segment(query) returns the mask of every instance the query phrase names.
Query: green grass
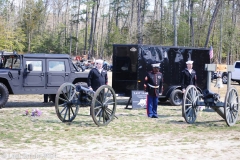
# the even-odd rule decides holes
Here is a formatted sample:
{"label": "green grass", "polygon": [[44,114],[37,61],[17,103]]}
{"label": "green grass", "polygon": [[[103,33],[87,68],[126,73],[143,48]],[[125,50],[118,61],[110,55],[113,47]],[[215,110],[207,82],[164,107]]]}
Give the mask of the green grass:
{"label": "green grass", "polygon": [[[101,143],[105,142],[108,144],[113,142],[116,144],[106,149],[107,151],[112,152],[120,145],[132,143],[138,148],[145,147],[145,142],[148,137],[159,137],[157,141],[151,144],[156,147],[161,146],[169,146],[176,143],[183,145],[187,145],[204,141],[206,142],[216,134],[220,134],[224,135],[232,132],[233,137],[225,137],[235,142],[239,140],[236,134],[238,134],[240,130],[240,125],[239,121],[232,127],[228,127],[225,121],[216,113],[203,111],[194,124],[187,124],[181,114],[181,106],[169,106],[159,105],[158,109],[159,119],[153,119],[146,117],[146,109],[138,110],[124,109],[125,106],[118,106],[116,113],[117,118],[110,122],[108,126],[101,127],[97,127],[89,114],[89,107],[80,108],[79,113],[72,123],[62,123],[56,115],[54,106],[52,107],[47,107],[35,106],[44,113],[39,117],[23,116],[24,112],[27,108],[3,108],[0,113],[0,122],[1,126],[0,135],[0,140],[4,147],[9,147],[13,149],[19,149],[19,146],[26,149],[30,149],[30,146],[35,146],[40,148],[44,148],[50,146],[57,148],[61,147],[67,150],[71,150],[78,152],[75,146],[81,146],[87,148],[82,151],[97,150],[103,147]],[[92,145],[91,149],[87,149],[89,145]],[[71,145],[75,147],[72,148]]]}

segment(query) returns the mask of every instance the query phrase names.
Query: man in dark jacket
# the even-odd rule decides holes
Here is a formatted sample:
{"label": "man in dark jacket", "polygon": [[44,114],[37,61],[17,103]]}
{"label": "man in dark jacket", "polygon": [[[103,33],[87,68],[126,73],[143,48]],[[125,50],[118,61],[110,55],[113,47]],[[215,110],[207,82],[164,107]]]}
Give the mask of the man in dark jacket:
{"label": "man in dark jacket", "polygon": [[99,59],[97,60],[96,61],[96,68],[91,69],[90,73],[89,71],[88,79],[88,83],[87,81],[89,89],[93,89],[91,90],[96,91],[99,87],[103,85],[107,85],[108,84],[108,80],[107,71],[102,68],[103,62],[104,61]]}
{"label": "man in dark jacket", "polygon": [[[89,73],[88,78],[87,85],[88,83],[88,88],[94,91],[96,91],[99,87],[103,85],[107,85],[108,84],[108,80],[107,71],[102,68],[103,64],[103,60],[99,59],[95,61],[96,67],[96,68],[91,69]],[[103,89],[100,93],[99,100],[100,102],[103,97],[104,93],[104,92]],[[95,115],[98,111],[99,110],[95,110]],[[90,116],[91,114],[91,108],[90,110]]]}
{"label": "man in dark jacket", "polygon": [[187,64],[187,68],[185,68],[182,72],[182,83],[181,81],[182,92],[185,93],[185,91],[188,85],[196,85],[196,81],[197,79],[196,75],[196,71],[192,69],[193,65],[193,61],[187,61],[186,64]]}
{"label": "man in dark jacket", "polygon": [[148,91],[147,100],[147,113],[148,117],[153,118],[158,118],[157,110],[159,94],[160,96],[162,93],[162,81],[163,83],[162,73],[159,72],[160,67],[160,63],[154,63],[156,64],[152,64],[152,66],[153,70],[147,73],[147,75],[145,78],[144,89],[147,93]]}

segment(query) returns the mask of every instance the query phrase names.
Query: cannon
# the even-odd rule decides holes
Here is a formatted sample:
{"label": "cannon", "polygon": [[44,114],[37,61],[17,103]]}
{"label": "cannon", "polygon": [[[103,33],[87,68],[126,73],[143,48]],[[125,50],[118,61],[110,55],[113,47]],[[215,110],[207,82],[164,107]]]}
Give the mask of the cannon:
{"label": "cannon", "polygon": [[96,90],[96,92],[93,91],[89,89],[88,88],[86,83],[78,83],[74,85],[75,84],[69,83],[63,83],[59,88],[56,95],[55,102],[55,107],[56,113],[59,119],[63,122],[71,122],[74,120],[78,113],[79,107],[83,107],[90,106],[90,115],[91,115],[94,122],[97,126],[105,126],[109,124],[116,116],[115,117],[116,107],[117,105],[115,92],[111,87],[107,85],[103,85]]}
{"label": "cannon", "polygon": [[[198,90],[194,85],[190,85],[187,87],[185,92],[183,96],[182,111],[182,115],[187,123],[191,124],[195,122],[196,121],[200,105],[201,106],[206,106],[211,108],[219,114],[226,122],[228,126],[233,126],[236,122],[238,118],[239,106],[239,98],[237,90],[234,87],[230,86],[232,66],[226,66],[225,64],[225,69],[229,68],[228,69],[228,81],[227,92],[225,96],[225,101],[223,102],[220,101],[220,96],[218,93],[214,93],[209,90],[211,78],[210,75],[214,68],[218,68],[217,72],[218,71],[221,71],[220,66],[212,64],[207,64],[205,69],[209,71],[208,74],[208,88],[202,91]],[[221,85],[217,87],[220,88]]]}

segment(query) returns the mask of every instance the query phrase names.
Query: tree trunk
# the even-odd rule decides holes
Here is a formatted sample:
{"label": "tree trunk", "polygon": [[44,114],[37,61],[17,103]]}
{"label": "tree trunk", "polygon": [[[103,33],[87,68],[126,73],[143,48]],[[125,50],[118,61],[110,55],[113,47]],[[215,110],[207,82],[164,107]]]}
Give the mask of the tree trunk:
{"label": "tree trunk", "polygon": [[80,8],[81,0],[79,0],[78,5],[78,10],[77,14],[79,15],[77,15],[78,19],[77,17],[76,30],[76,39],[77,39],[75,47],[75,51],[76,55],[78,54],[78,50],[79,38],[78,39],[79,35],[78,36],[79,32],[79,28],[80,16],[79,18],[80,12]]}
{"label": "tree trunk", "polygon": [[66,6],[67,4],[65,14],[65,46],[67,46],[67,33],[68,27],[67,29],[68,17],[68,10],[69,0],[67,0]]}
{"label": "tree trunk", "polygon": [[134,26],[133,25],[133,21],[135,6],[134,8],[135,4],[135,0],[132,0],[131,7],[131,15],[129,25],[129,39],[130,43],[131,43],[133,31]]}
{"label": "tree trunk", "polygon": [[[95,15],[94,21],[95,19],[94,24],[94,28],[92,38],[92,47],[91,49],[93,52],[94,48],[94,44],[95,38],[96,28],[98,13],[99,6],[100,4],[100,0],[97,0],[96,9],[95,13],[94,17]],[[98,51],[96,56],[98,57]]]}
{"label": "tree trunk", "polygon": [[174,44],[172,45],[177,46],[177,31],[176,20],[176,16],[175,3],[177,1],[173,0],[173,18],[174,32]]}
{"label": "tree trunk", "polygon": [[[104,49],[103,44],[102,46],[103,40],[103,35],[104,37],[103,32],[103,30],[105,18],[105,16],[103,16],[103,18],[101,28],[101,32],[100,45],[100,51],[101,57],[104,57],[103,53]],[[104,15],[104,11],[103,9],[103,13]]]}
{"label": "tree trunk", "polygon": [[221,15],[220,19],[221,17],[220,22],[220,42],[219,57],[219,62],[221,65],[222,57],[222,36],[223,22],[223,16],[224,12],[223,14],[224,10],[224,7],[223,9],[224,5],[223,0],[220,1],[222,1],[221,6]]}
{"label": "tree trunk", "polygon": [[93,37],[94,27],[95,23],[94,25],[95,19],[94,21],[95,15],[94,17],[95,14],[95,0],[93,0],[94,3],[92,4],[91,15],[91,25],[90,29],[89,42],[89,49],[88,49],[91,55],[91,59],[93,55],[93,49],[92,51],[93,43]]}
{"label": "tree trunk", "polygon": [[160,43],[162,46],[163,42],[163,0],[161,0],[161,14],[160,18],[161,16],[160,24],[161,22],[160,27],[160,34],[161,32],[160,37]]}
{"label": "tree trunk", "polygon": [[86,53],[87,48],[87,44],[88,32],[88,24],[89,10],[89,6],[87,6],[86,9],[86,17],[85,22],[86,20],[85,25],[85,34],[84,47],[84,53],[87,54],[89,54],[89,50],[88,53]]}
{"label": "tree trunk", "polygon": [[196,42],[195,45],[197,42],[197,46],[200,46],[200,42],[202,41],[199,41],[203,38],[201,38],[203,34],[202,34],[204,31],[203,23],[204,21],[204,17],[206,12],[206,8],[207,0],[202,0],[201,5],[201,11],[198,23],[197,28],[198,29]]}
{"label": "tree trunk", "polygon": [[194,36],[194,30],[193,15],[193,8],[194,4],[193,0],[191,0],[190,3],[190,31],[191,35],[190,33],[191,42],[191,46],[194,47],[195,46],[194,39],[195,39]]}
{"label": "tree trunk", "polygon": [[137,28],[137,34],[138,44],[142,44],[142,28],[141,23],[142,25],[141,21],[142,7],[142,0],[138,0],[137,3],[138,8],[137,15],[137,26],[138,30]]}
{"label": "tree trunk", "polygon": [[143,7],[141,9],[141,45],[143,42],[143,33],[144,27],[143,29],[144,25],[144,21],[145,15],[146,6],[145,3],[146,5],[146,0],[144,0],[142,1],[142,5]]}
{"label": "tree trunk", "polygon": [[222,1],[218,0],[216,6],[214,10],[214,12],[212,16],[208,31],[207,38],[206,39],[205,46],[207,49],[208,46],[210,35],[214,24],[218,13],[219,7],[221,6],[221,2]]}

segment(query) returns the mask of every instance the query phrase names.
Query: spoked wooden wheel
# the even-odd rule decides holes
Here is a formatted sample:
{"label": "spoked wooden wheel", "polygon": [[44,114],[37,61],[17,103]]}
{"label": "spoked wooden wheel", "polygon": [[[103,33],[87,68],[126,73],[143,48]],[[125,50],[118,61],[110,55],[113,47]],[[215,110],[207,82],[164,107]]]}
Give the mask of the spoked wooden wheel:
{"label": "spoked wooden wheel", "polygon": [[233,87],[231,87],[227,92],[226,96],[225,97],[225,103],[224,110],[225,120],[228,126],[233,126],[236,122],[238,118],[239,106],[239,100],[237,90]]}
{"label": "spoked wooden wheel", "polygon": [[96,125],[100,126],[104,126],[108,124],[108,123],[112,121],[115,115],[116,107],[117,103],[116,102],[116,96],[114,91],[111,87],[107,85],[102,85],[104,86],[99,87],[95,93],[94,92],[94,96],[92,100],[91,109],[91,115]]}
{"label": "spoked wooden wheel", "polygon": [[75,85],[74,85],[70,83],[65,83],[61,85],[57,92],[55,100],[55,108],[58,118],[63,122],[70,122],[74,120],[77,114],[79,109],[79,105],[77,105],[78,97],[78,96],[76,93]]}
{"label": "spoked wooden wheel", "polygon": [[194,123],[197,117],[198,107],[197,108],[196,104],[199,99],[199,92],[194,85],[189,85],[186,89],[186,90],[183,96],[182,110],[182,114],[186,122],[191,124]]}

